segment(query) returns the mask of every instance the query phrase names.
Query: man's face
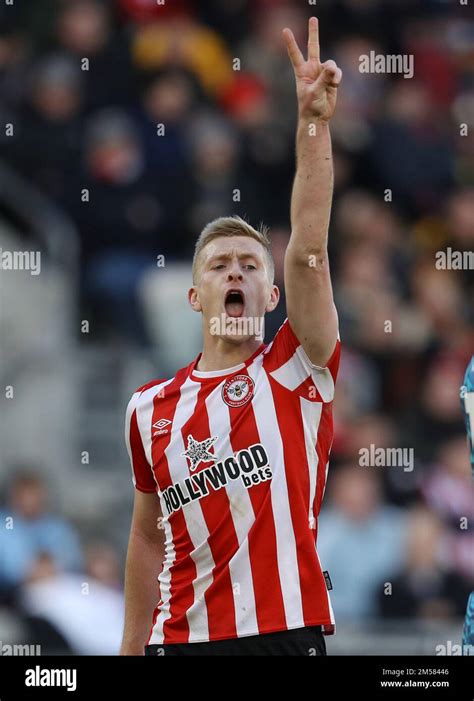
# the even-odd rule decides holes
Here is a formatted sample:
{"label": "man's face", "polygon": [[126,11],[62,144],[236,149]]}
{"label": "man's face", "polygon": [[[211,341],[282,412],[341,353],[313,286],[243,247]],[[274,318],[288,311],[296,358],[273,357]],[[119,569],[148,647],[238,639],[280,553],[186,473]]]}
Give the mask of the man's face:
{"label": "man's face", "polygon": [[233,343],[241,343],[253,337],[263,337],[263,318],[265,313],[274,309],[278,303],[279,295],[278,289],[270,280],[265,248],[256,240],[245,236],[218,237],[206,245],[201,252],[198,259],[196,284],[189,290],[188,297],[193,310],[203,313],[204,332],[227,340]]}
{"label": "man's face", "polygon": [[25,519],[34,519],[39,517],[45,512],[47,503],[47,495],[46,490],[43,485],[39,483],[28,482],[20,484],[14,486],[12,491],[11,500],[13,509]]}

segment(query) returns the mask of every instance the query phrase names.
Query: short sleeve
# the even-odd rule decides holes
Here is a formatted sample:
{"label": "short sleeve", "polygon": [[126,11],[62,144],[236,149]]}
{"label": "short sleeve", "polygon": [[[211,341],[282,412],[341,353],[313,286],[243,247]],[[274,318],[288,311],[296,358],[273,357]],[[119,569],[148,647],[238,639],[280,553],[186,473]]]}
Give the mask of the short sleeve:
{"label": "short sleeve", "polygon": [[146,457],[139,428],[137,416],[137,401],[141,394],[138,390],[132,397],[127,407],[125,423],[125,440],[130,460],[132,472],[132,480],[135,488],[143,492],[150,493],[156,491],[156,485],[151,467]]}
{"label": "short sleeve", "polygon": [[333,352],[325,367],[318,366],[311,362],[290,325],[287,317],[275,335],[274,339],[265,352],[266,356],[264,362],[265,369],[276,381],[287,389],[308,399],[327,403],[333,400],[340,359],[340,340],[338,335]]}

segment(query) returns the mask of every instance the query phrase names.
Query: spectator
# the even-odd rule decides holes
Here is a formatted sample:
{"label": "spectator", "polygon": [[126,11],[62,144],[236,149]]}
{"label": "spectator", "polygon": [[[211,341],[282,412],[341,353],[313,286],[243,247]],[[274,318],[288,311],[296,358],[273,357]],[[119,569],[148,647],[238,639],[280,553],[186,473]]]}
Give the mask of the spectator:
{"label": "spectator", "polygon": [[469,526],[474,520],[474,490],[471,476],[466,468],[466,456],[467,452],[465,434],[460,434],[443,442],[437,454],[435,463],[426,470],[424,478],[421,484],[421,492],[429,508],[441,518],[446,527],[446,537],[450,540],[443,557],[447,563],[462,576],[474,578],[474,536],[469,530]]}
{"label": "spectator", "polygon": [[[46,483],[38,473],[29,471],[22,471],[15,474],[10,485],[7,503],[0,513],[0,523],[2,523],[2,536],[0,540],[0,547],[5,557],[0,559],[0,578],[11,584],[17,584],[25,575],[35,558],[41,553],[46,553],[59,570],[72,571],[81,569],[83,558],[79,539],[74,528],[61,517],[50,512],[50,497]],[[11,528],[7,527],[11,523]]]}
{"label": "spectator", "polygon": [[340,621],[359,621],[376,615],[375,597],[380,580],[400,564],[403,552],[404,520],[400,511],[383,503],[382,494],[378,478],[371,470],[381,468],[361,467],[351,464],[346,464],[338,469],[329,482],[331,488],[329,506],[321,512],[319,525],[318,548],[323,569],[328,570],[333,584],[331,598],[335,614]]}
{"label": "spectator", "polygon": [[[191,74],[177,69],[169,69],[159,73],[154,73],[143,78],[145,84],[141,99],[141,109],[137,112],[138,126],[142,133],[142,139],[148,166],[158,175],[172,179],[177,190],[182,193],[189,189],[190,173],[190,159],[186,135],[198,105],[198,89]],[[182,206],[189,206],[189,202],[183,201]],[[160,126],[164,132],[159,133]]]}
{"label": "spectator", "polygon": [[[88,111],[115,105],[128,105],[135,94],[133,88],[134,75],[130,59],[127,34],[113,30],[111,11],[106,3],[95,0],[71,0],[62,4],[57,17],[57,22],[53,39],[53,45],[66,52],[87,75],[85,100]],[[88,62],[84,65],[84,58]]]}
{"label": "spectator", "polygon": [[190,135],[190,145],[193,162],[194,186],[196,197],[196,204],[191,212],[190,225],[195,232],[203,229],[206,223],[219,216],[222,211],[232,211],[239,215],[239,199],[235,197],[235,188],[238,188],[238,140],[237,135],[231,124],[221,118],[217,118],[211,113],[206,113],[201,114],[194,122]]}
{"label": "spectator", "polygon": [[87,575],[107,586],[117,590],[122,590],[122,576],[121,563],[117,553],[113,546],[108,543],[100,541],[91,541],[85,545],[85,553],[86,571]]}
{"label": "spectator", "polygon": [[376,124],[371,151],[371,157],[375,175],[382,188],[390,188],[393,192],[393,197],[404,204],[406,211],[418,211],[427,212],[436,208],[440,197],[454,185],[453,166],[446,127],[440,120],[433,122],[432,115],[435,108],[430,95],[423,85],[413,80],[401,80],[391,89],[387,102],[387,117]]}
{"label": "spectator", "polygon": [[194,74],[209,97],[214,99],[233,81],[233,75],[231,59],[225,42],[221,36],[209,28],[201,24],[189,13],[183,12],[163,22],[148,24],[137,29],[132,43],[132,55],[135,66],[141,70],[161,69],[165,66],[177,66],[189,70]]}
{"label": "spectator", "polygon": [[35,183],[43,192],[59,202],[63,201],[68,180],[75,175],[79,166],[80,145],[82,124],[83,82],[81,72],[71,60],[58,54],[51,54],[41,60],[30,72],[26,102],[16,120],[13,141],[7,154],[11,163],[26,177]]}
{"label": "spectator", "polygon": [[114,655],[118,654],[123,623],[123,598],[122,593],[88,575],[62,572],[56,567],[53,559],[46,555],[42,555],[33,564],[22,589],[21,603],[23,611],[28,615],[41,618],[62,636],[74,655]]}
{"label": "spectator", "polygon": [[[416,507],[411,513],[407,526],[409,536],[404,564],[381,581],[377,589],[377,599],[381,614],[385,618],[403,618],[413,620],[417,618],[434,619],[443,619],[464,614],[466,603],[470,590],[468,583],[446,565],[442,557],[442,543],[446,536],[442,523],[436,515],[421,507]],[[386,587],[387,583],[391,584],[391,588]]]}
{"label": "spectator", "polygon": [[[84,290],[87,301],[96,307],[100,322],[111,318],[116,334],[121,332],[128,341],[140,345],[146,342],[146,335],[136,297],[136,289],[142,274],[149,267],[158,264],[158,256],[175,255],[185,230],[183,223],[182,192],[173,178],[150,171],[147,167],[144,152],[135,123],[123,112],[111,109],[98,113],[89,124],[85,147],[85,171],[81,182],[77,182],[70,194],[70,208],[80,228],[84,266]],[[81,202],[81,194],[85,191],[90,194],[90,202]]]}
{"label": "spectator", "polygon": [[[434,357],[427,363],[428,367],[422,369],[423,374],[421,386],[415,399],[399,417],[399,423],[401,430],[401,435],[400,439],[403,445],[412,446],[417,457],[422,463],[429,463],[434,460],[440,442],[459,435],[461,416],[459,402],[459,387],[462,381],[462,374],[470,356],[455,355],[446,353]],[[444,303],[440,301],[440,308]]]}

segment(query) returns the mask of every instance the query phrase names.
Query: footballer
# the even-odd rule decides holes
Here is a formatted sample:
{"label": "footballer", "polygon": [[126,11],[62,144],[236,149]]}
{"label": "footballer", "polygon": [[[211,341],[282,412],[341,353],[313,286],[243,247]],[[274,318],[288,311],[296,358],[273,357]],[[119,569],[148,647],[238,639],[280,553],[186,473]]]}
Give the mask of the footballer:
{"label": "footballer", "polygon": [[327,243],[333,187],[333,165],[329,124],[335,109],[341,71],[332,59],[321,64],[317,18],[309,19],[307,59],[303,55],[290,28],[282,31],[295,76],[298,111],[295,176],[291,200],[291,233],[285,257],[286,318],[270,344],[264,344],[260,321],[279,304],[268,234],[236,216],[225,216],[207,224],[196,242],[188,300],[192,309],[202,317],[203,351],[171,379],[157,379],[135,390],[126,411],[126,440],[131,462],[135,496],[125,574],[125,621],[121,655],[326,655],[324,636],[334,632],[335,622],[330,600],[330,576],[321,567],[316,547],[318,516],[325,489],[333,434],[332,405],[340,355],[337,312],[334,304],[328,260]]}

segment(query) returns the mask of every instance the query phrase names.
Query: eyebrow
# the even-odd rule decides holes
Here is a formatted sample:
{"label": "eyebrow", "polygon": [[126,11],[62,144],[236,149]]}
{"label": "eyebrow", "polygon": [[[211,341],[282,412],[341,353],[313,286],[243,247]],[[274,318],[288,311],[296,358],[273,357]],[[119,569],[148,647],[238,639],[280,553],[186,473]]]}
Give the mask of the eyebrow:
{"label": "eyebrow", "polygon": [[[227,259],[232,258],[232,254],[228,253],[223,253],[219,254],[214,254],[212,257],[208,259],[208,264],[209,264],[218,260]],[[251,258],[257,261],[259,260],[258,254],[249,252],[245,252],[238,255],[238,259],[247,258]]]}

